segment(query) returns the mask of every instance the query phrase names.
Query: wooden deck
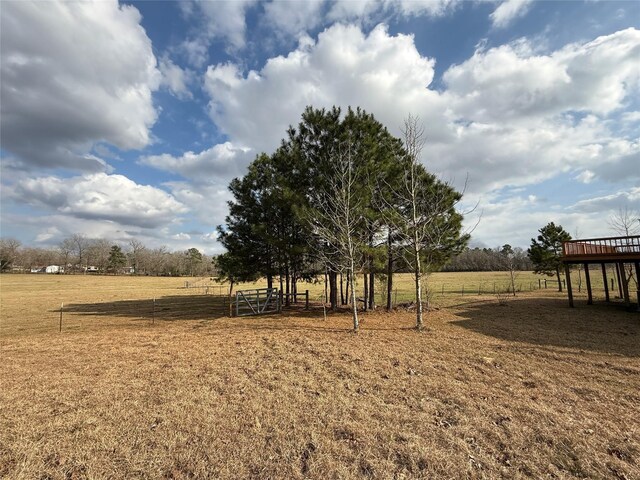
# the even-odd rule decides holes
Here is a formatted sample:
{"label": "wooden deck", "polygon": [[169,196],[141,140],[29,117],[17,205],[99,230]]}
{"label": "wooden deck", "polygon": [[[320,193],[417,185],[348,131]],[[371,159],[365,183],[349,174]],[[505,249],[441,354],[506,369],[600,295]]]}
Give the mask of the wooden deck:
{"label": "wooden deck", "polygon": [[566,264],[589,263],[616,262],[629,262],[634,263],[640,261],[640,236],[627,236],[625,237],[612,237],[574,240],[563,242],[563,252],[562,261]]}
{"label": "wooden deck", "polygon": [[[630,284],[631,274],[635,266],[635,280],[637,303],[636,311],[640,312],[640,284],[637,280],[640,276],[640,236],[625,236],[623,237],[611,237],[575,240],[563,242],[563,255],[561,260],[564,265],[569,305],[574,306],[571,282],[571,265],[580,264],[584,265],[584,270],[588,296],[587,304],[593,303],[589,264],[601,264],[606,301],[610,302],[610,294],[607,281],[606,264],[614,264],[618,283],[618,291],[619,295],[627,306],[631,306]],[[630,270],[626,270],[630,264]]]}

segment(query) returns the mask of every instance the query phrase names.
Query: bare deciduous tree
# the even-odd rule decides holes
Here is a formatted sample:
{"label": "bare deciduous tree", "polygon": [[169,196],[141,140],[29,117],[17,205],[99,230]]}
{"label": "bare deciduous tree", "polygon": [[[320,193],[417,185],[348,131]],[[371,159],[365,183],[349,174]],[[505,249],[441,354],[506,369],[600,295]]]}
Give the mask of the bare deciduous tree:
{"label": "bare deciduous tree", "polygon": [[337,147],[329,157],[330,169],[329,178],[326,179],[326,187],[313,191],[310,203],[313,207],[304,215],[310,223],[314,233],[321,241],[324,247],[319,252],[322,259],[336,271],[347,272],[348,283],[352,312],[354,332],[358,332],[359,324],[356,295],[354,285],[357,260],[361,258],[362,247],[366,241],[366,231],[362,228],[361,199],[355,194],[356,186],[362,182],[362,176],[355,161],[351,141]]}
{"label": "bare deciduous tree", "polygon": [[416,306],[416,328],[421,331],[424,325],[423,316],[423,277],[431,266],[440,264],[453,253],[461,250],[468,240],[468,235],[460,234],[462,216],[454,210],[462,196],[448,184],[439,180],[427,171],[419,161],[426,141],[424,128],[417,117],[409,115],[405,121],[403,131],[405,153],[403,177],[399,187],[387,186],[394,190],[391,200],[383,210],[387,218],[387,223],[398,239],[398,246],[406,251],[414,282]]}
{"label": "bare deciduous tree", "polygon": [[141,258],[142,254],[146,249],[145,245],[140,241],[134,238],[129,240],[128,244],[131,250],[130,254],[131,264],[134,270],[135,275],[139,273],[139,267],[141,262]]}
{"label": "bare deciduous tree", "polygon": [[611,216],[608,222],[611,229],[618,234],[624,236],[640,235],[640,212],[629,208],[627,205],[618,209],[618,211]]}
{"label": "bare deciduous tree", "polygon": [[19,248],[21,244],[18,240],[11,238],[0,238],[0,271],[9,270],[17,257]]}

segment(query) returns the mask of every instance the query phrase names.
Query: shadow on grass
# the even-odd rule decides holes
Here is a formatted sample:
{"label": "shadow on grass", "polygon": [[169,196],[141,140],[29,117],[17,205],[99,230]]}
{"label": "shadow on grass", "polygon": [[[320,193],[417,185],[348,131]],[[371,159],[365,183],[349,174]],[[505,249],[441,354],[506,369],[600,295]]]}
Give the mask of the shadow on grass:
{"label": "shadow on grass", "polygon": [[201,320],[221,318],[229,315],[228,297],[211,295],[177,295],[175,296],[165,296],[154,299],[124,300],[94,303],[70,304],[64,306],[64,314],[72,314],[85,316],[129,318],[129,319],[150,321],[154,319],[160,321],[189,320]]}
{"label": "shadow on grass", "polygon": [[[312,303],[309,309],[305,309],[303,302],[283,308],[282,313],[275,313],[241,317],[229,317],[229,296],[205,295],[178,295],[160,297],[155,300],[155,306],[152,299],[109,301],[96,303],[70,304],[64,306],[64,316],[93,317],[109,319],[120,318],[148,322],[200,321],[193,328],[214,327],[237,330],[296,330],[330,332],[352,332],[352,327],[349,307],[340,308],[335,312],[326,309],[327,321],[324,320],[324,312],[321,304]],[[412,330],[413,326],[400,325],[390,320],[388,324],[368,323],[365,315],[361,317],[363,330]]]}
{"label": "shadow on grass", "polygon": [[460,319],[451,323],[481,334],[513,342],[519,342],[543,346],[560,347],[609,353],[633,357],[640,357],[640,313],[630,312],[619,304],[597,304],[593,305],[577,304],[575,308],[569,308],[566,299],[558,298],[529,298],[510,299],[504,307],[495,302],[469,304],[455,309],[453,313]]}

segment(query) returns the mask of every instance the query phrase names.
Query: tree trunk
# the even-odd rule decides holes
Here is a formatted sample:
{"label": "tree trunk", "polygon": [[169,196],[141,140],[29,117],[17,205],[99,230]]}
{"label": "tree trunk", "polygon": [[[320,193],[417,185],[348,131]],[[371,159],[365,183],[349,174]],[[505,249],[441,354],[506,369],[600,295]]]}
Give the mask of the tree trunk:
{"label": "tree trunk", "polygon": [[351,272],[349,271],[347,271],[346,278],[346,284],[345,299],[348,303],[349,302],[350,282]]}
{"label": "tree trunk", "polygon": [[359,321],[358,317],[357,304],[354,285],[354,264],[351,260],[351,265],[350,272],[348,272],[349,277],[348,284],[350,288],[351,294],[352,314],[353,318],[354,332],[358,334],[359,328]]}
{"label": "tree trunk", "polygon": [[290,276],[288,264],[285,269],[286,290],[285,303],[286,307],[290,306]]}
{"label": "tree trunk", "polygon": [[391,311],[392,307],[392,300],[393,278],[393,266],[392,243],[391,234],[389,230],[388,236],[387,251],[388,258],[387,273],[387,303],[386,307],[387,311]]}
{"label": "tree trunk", "polygon": [[369,275],[370,284],[369,289],[369,309],[374,311],[375,307],[375,275],[373,271],[371,271]]}
{"label": "tree trunk", "polygon": [[343,286],[344,286],[343,277],[343,275],[341,271],[340,273],[340,295],[341,305],[345,305],[345,298]]}
{"label": "tree trunk", "polygon": [[329,274],[329,287],[330,291],[329,292],[331,307],[332,311],[336,311],[338,307],[337,302],[337,272],[331,271]]}
{"label": "tree trunk", "polygon": [[325,304],[328,303],[328,279],[327,268],[325,265],[324,280],[324,302]]}
{"label": "tree trunk", "polygon": [[416,309],[416,327],[420,332],[423,328],[423,317],[422,300],[421,277],[421,272],[420,253],[417,247],[414,247],[415,263],[414,279],[415,283],[416,301],[417,302]]}
{"label": "tree trunk", "polygon": [[273,289],[273,275],[270,273],[268,273],[267,276],[267,288],[271,289],[272,287]]}
{"label": "tree trunk", "polygon": [[297,303],[297,276],[295,272],[292,277],[292,291],[294,303]]}
{"label": "tree trunk", "polygon": [[556,273],[558,284],[558,291],[561,292],[563,291],[562,284],[560,277],[560,268],[558,267],[556,267]]}
{"label": "tree trunk", "polygon": [[368,282],[367,275],[366,273],[363,273],[363,286],[364,290],[363,301],[363,311],[367,312],[368,302],[368,296],[369,296],[368,292],[369,286]]}

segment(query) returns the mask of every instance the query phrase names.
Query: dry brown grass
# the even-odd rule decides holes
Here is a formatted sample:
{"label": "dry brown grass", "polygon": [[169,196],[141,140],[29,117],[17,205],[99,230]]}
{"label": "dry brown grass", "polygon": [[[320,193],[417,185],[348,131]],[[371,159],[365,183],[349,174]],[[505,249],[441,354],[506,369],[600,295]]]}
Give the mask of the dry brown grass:
{"label": "dry brown grass", "polygon": [[[412,312],[366,313],[360,335],[349,333],[349,316],[336,313],[323,322],[320,310],[290,312],[281,316],[233,319],[211,313],[208,306],[194,312],[171,311],[152,325],[143,308],[149,297],[184,297],[185,303],[201,301],[182,287],[184,279],[120,279],[91,277],[91,289],[76,277],[3,276],[1,293],[0,434],[0,478],[629,478],[640,478],[640,317],[613,306],[587,306],[580,300],[576,309],[568,309],[565,299],[550,291],[521,295],[501,307],[493,296],[460,297],[454,306],[428,312],[427,332],[414,332]],[[69,327],[57,334],[55,305],[63,292],[77,299],[68,312]],[[125,309],[120,302],[133,302]]]}

